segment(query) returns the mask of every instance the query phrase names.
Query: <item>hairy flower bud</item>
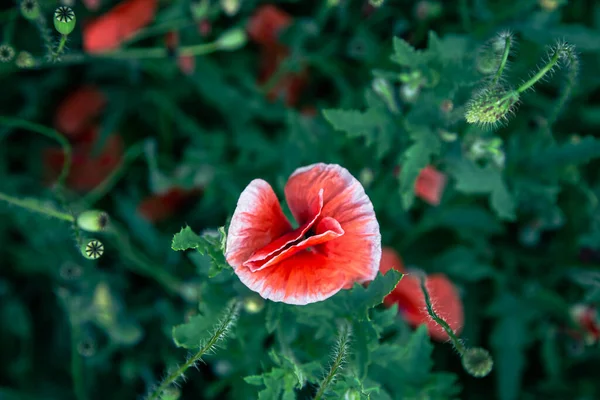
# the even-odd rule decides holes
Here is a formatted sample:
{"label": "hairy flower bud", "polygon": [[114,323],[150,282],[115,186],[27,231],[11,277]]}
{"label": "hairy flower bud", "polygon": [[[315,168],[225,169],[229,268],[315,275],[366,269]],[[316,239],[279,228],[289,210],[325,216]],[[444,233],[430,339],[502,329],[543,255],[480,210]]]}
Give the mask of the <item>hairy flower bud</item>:
{"label": "hairy flower bud", "polygon": [[41,14],[40,8],[39,4],[37,0],[23,0],[20,5],[20,10],[23,17],[29,20],[35,20],[39,18]]}
{"label": "hairy flower bud", "polygon": [[489,88],[485,88],[476,94],[467,105],[465,116],[467,123],[487,125],[492,125],[503,119],[507,119],[507,116],[512,113],[519,100],[519,93],[513,90],[507,90],[499,86]]}
{"label": "hairy flower bud", "polygon": [[81,213],[77,218],[77,223],[80,228],[86,231],[91,232],[96,232],[103,231],[109,223],[109,217],[107,213],[99,210],[91,210]]}
{"label": "hairy flower bud", "polygon": [[76,23],[76,19],[74,11],[70,7],[63,6],[56,8],[54,15],[54,24],[55,28],[60,34],[64,35],[68,35],[74,30]]}
{"label": "hairy flower bud", "polygon": [[489,352],[482,348],[468,348],[462,355],[462,364],[465,370],[471,375],[479,378],[487,376],[492,371],[493,365],[493,360]]}
{"label": "hairy flower bud", "polygon": [[96,239],[90,239],[85,241],[81,248],[81,252],[84,257],[91,260],[95,260],[99,258],[103,255],[104,251],[104,246],[101,242]]}
{"label": "hairy flower bud", "polygon": [[29,52],[23,51],[17,55],[17,58],[15,62],[18,68],[30,68],[35,66],[35,60]]}
{"label": "hairy flower bud", "polygon": [[4,44],[0,46],[0,62],[6,63],[6,62],[11,62],[15,55],[15,51],[14,50],[10,45]]}

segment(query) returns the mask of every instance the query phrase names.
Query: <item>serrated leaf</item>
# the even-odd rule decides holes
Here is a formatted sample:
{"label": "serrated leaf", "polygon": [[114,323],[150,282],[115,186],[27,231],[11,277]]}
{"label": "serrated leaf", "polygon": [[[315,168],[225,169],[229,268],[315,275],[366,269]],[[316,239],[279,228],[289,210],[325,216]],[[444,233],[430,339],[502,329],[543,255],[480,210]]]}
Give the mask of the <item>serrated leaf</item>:
{"label": "serrated leaf", "polygon": [[179,325],[173,327],[172,336],[173,334],[173,340],[178,347],[182,347],[186,349],[195,349],[199,347],[203,339],[209,334],[211,329],[218,322],[218,314],[213,315],[195,315],[189,319],[187,323]]}
{"label": "serrated leaf", "polygon": [[430,58],[428,53],[423,51],[415,50],[409,43],[402,39],[394,36],[393,41],[394,53],[391,57],[391,60],[399,65],[413,68],[427,63]]}
{"label": "serrated leaf", "polygon": [[431,163],[432,156],[438,154],[441,149],[441,140],[429,128],[421,126],[409,128],[410,135],[414,142],[403,154],[401,158],[401,169],[399,177],[400,181],[400,191],[403,207],[408,210],[414,202],[415,193],[414,189],[417,178],[422,169]]}
{"label": "serrated leaf", "polygon": [[391,147],[393,124],[387,110],[382,107],[371,107],[363,112],[356,110],[326,109],[322,111],[324,117],[335,129],[346,132],[349,138],[364,137],[367,146],[376,146],[377,158],[381,158],[388,153]]}
{"label": "serrated leaf", "polygon": [[428,335],[426,325],[420,325],[412,335],[409,342],[405,348],[404,352],[400,356],[401,363],[405,366],[404,375],[407,380],[416,383],[426,381],[433,365],[431,358],[433,348]]}
{"label": "serrated leaf", "polygon": [[190,249],[195,249],[203,255],[210,257],[211,261],[211,266],[208,274],[211,278],[219,274],[223,269],[227,269],[229,266],[225,259],[224,254],[226,239],[226,235],[224,227],[219,227],[217,231],[210,231],[206,232],[201,236],[197,235],[188,225],[178,233],[174,235],[171,246],[174,251],[182,251]]}
{"label": "serrated leaf", "polygon": [[516,219],[515,208],[515,203],[504,182],[501,175],[501,171],[491,165],[480,167],[476,165],[473,161],[466,159],[460,159],[450,163],[449,170],[456,180],[456,190],[468,194],[487,194],[492,208],[501,219],[512,220]]}

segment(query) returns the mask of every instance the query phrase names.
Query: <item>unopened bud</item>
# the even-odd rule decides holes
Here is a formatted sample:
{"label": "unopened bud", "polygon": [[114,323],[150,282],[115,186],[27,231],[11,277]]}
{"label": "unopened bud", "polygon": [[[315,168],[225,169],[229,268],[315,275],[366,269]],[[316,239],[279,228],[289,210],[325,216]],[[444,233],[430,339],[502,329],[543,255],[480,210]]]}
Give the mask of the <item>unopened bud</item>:
{"label": "unopened bud", "polygon": [[512,90],[509,91],[501,87],[497,86],[492,88],[486,88],[482,90],[474,96],[467,106],[465,117],[468,123],[486,125],[492,125],[507,117],[513,111],[519,100],[519,93]]}
{"label": "unopened bud", "polygon": [[20,51],[15,62],[15,64],[20,68],[31,68],[35,66],[35,60],[32,55],[28,52],[24,51]]}
{"label": "unopened bud", "polygon": [[462,364],[465,370],[471,375],[478,378],[485,377],[492,371],[493,365],[493,360],[489,352],[482,348],[468,348],[462,355]]}
{"label": "unopened bud", "polygon": [[14,50],[10,45],[4,44],[0,46],[0,62],[6,63],[12,61],[15,55],[15,51]]}
{"label": "unopened bud", "polygon": [[35,20],[39,18],[41,14],[40,8],[39,4],[37,0],[23,0],[20,5],[20,10],[23,17],[29,20]]}
{"label": "unopened bud", "polygon": [[107,213],[102,211],[96,210],[90,210],[82,213],[77,217],[77,223],[80,228],[86,231],[91,232],[96,232],[103,231],[109,223],[109,217]]}
{"label": "unopened bud", "polygon": [[359,180],[363,186],[364,187],[369,187],[373,181],[374,179],[374,174],[371,168],[365,168],[363,169],[362,169],[359,176]]}
{"label": "unopened bud", "polygon": [[239,0],[221,0],[221,6],[226,15],[231,16],[232,16],[236,15],[239,10],[241,5],[241,1]]}
{"label": "unopened bud", "polygon": [[76,23],[76,17],[74,11],[69,7],[65,6],[61,6],[56,9],[54,15],[54,24],[55,28],[60,34],[64,35],[68,35],[74,30]]}
{"label": "unopened bud", "polygon": [[81,247],[81,252],[84,257],[91,260],[95,260],[99,258],[103,255],[104,251],[104,245],[99,241],[95,239],[90,239],[85,242]]}
{"label": "unopened bud", "polygon": [[216,44],[220,50],[227,50],[231,51],[236,50],[242,47],[246,44],[247,40],[247,36],[245,30],[241,28],[234,28],[222,34],[217,40]]}

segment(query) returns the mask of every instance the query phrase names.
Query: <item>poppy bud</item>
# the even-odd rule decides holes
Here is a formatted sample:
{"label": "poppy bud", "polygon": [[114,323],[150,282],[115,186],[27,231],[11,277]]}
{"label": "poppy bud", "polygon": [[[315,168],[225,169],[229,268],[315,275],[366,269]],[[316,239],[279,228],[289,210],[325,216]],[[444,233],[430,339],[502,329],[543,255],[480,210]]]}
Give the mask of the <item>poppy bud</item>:
{"label": "poppy bud", "polygon": [[20,5],[20,10],[23,17],[29,20],[35,20],[39,18],[41,14],[39,5],[38,1],[34,0],[23,0]]}
{"label": "poppy bud", "polygon": [[62,6],[57,8],[54,14],[54,24],[55,28],[60,34],[64,35],[68,35],[74,30],[76,23],[76,19],[74,11],[70,7]]}
{"label": "poppy bud", "polygon": [[35,60],[29,52],[23,51],[19,53],[15,62],[18,68],[30,68],[34,66],[35,66]]}
{"label": "poppy bud", "polygon": [[4,44],[0,46],[0,62],[9,62],[13,59],[15,55],[15,51],[14,50],[10,45]]}
{"label": "poppy bud", "polygon": [[462,355],[462,364],[465,370],[472,376],[479,378],[487,376],[491,371],[493,367],[493,360],[489,352],[482,348],[468,348]]}
{"label": "poppy bud", "polygon": [[256,296],[248,296],[248,297],[244,299],[243,306],[245,311],[251,314],[255,314],[260,312],[263,310],[265,301],[260,297]]}
{"label": "poppy bud", "polygon": [[221,0],[221,6],[226,15],[231,16],[229,17],[236,15],[239,10],[241,5],[241,1],[239,0]]}
{"label": "poppy bud", "polygon": [[77,223],[80,228],[86,231],[91,232],[96,232],[103,231],[109,223],[109,217],[107,213],[102,211],[96,210],[90,210],[82,213],[77,217]]}
{"label": "poppy bud", "polygon": [[506,119],[508,114],[513,112],[519,100],[519,92],[512,90],[508,90],[499,86],[490,88],[486,88],[477,93],[469,103],[465,115],[467,122],[472,124],[493,125],[502,119]]}
{"label": "poppy bud", "polygon": [[245,45],[247,40],[247,36],[244,30],[240,28],[236,28],[225,32],[218,38],[216,43],[218,48],[221,50],[229,50],[233,51],[238,49]]}
{"label": "poppy bud", "polygon": [[104,245],[99,241],[95,239],[88,239],[81,247],[81,252],[84,257],[91,260],[95,260],[99,258],[103,255],[104,251]]}

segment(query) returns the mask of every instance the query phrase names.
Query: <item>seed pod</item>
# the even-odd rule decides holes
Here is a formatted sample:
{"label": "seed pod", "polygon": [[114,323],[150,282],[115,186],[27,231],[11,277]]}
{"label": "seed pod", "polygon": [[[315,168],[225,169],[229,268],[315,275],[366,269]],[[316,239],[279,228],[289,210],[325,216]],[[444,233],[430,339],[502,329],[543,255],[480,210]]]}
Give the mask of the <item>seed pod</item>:
{"label": "seed pod", "polygon": [[91,232],[96,232],[103,231],[109,223],[109,217],[107,213],[102,211],[96,210],[90,210],[82,213],[77,217],[77,223],[80,228],[86,231]]}
{"label": "seed pod", "polygon": [[64,35],[68,35],[74,30],[76,23],[76,17],[74,11],[70,7],[63,6],[56,8],[54,15],[54,24],[55,28],[60,34]]}
{"label": "seed pod", "polygon": [[15,55],[15,51],[14,50],[10,45],[4,44],[0,46],[0,62],[6,63],[6,62],[11,62]]}
{"label": "seed pod", "polygon": [[90,239],[83,244],[81,248],[81,252],[84,257],[91,260],[95,260],[99,258],[103,255],[104,251],[104,245],[99,241],[95,239]]}
{"label": "seed pod", "polygon": [[466,350],[462,356],[462,364],[465,370],[471,375],[479,378],[487,376],[492,370],[493,366],[493,360],[489,352],[482,348],[471,348]]}
{"label": "seed pod", "polygon": [[23,17],[29,20],[35,20],[39,18],[41,14],[40,8],[39,4],[37,0],[23,0],[20,5],[20,10]]}
{"label": "seed pod", "polygon": [[496,86],[491,88],[486,88],[475,94],[471,101],[467,105],[465,116],[468,123],[486,125],[493,125],[503,119],[507,119],[508,115],[513,112],[519,100],[519,93],[513,90],[508,90],[500,86]]}

